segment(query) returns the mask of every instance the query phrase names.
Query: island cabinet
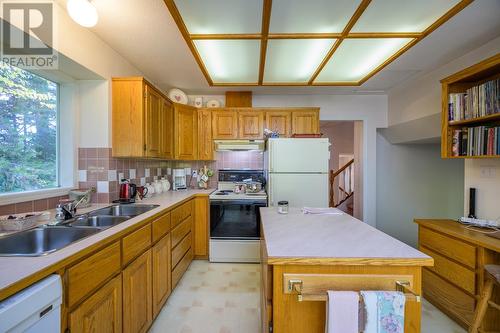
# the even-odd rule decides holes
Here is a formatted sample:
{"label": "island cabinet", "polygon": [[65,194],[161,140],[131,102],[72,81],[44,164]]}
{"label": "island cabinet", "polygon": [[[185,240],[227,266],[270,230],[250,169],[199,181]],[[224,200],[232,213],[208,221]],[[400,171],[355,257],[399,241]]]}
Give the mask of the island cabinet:
{"label": "island cabinet", "polygon": [[[162,146],[162,142],[169,134],[170,129],[173,125],[172,122],[168,123],[167,115],[164,114],[165,109],[165,105],[170,103],[160,92],[144,79],[140,77],[135,77],[131,78],[112,78],[112,153],[114,157],[168,158],[168,153],[161,152]],[[164,118],[167,123],[163,123]]]}
{"label": "island cabinet", "polygon": [[198,155],[198,129],[197,125],[198,117],[197,109],[191,106],[174,103],[174,127],[175,149],[174,157],[178,160],[196,160]]}
{"label": "island cabinet", "polygon": [[356,291],[367,290],[404,291],[406,298],[404,319],[404,331],[408,333],[420,333],[421,307],[420,299],[422,283],[421,267],[433,265],[433,258],[348,215],[305,215],[297,208],[290,208],[288,216],[279,214],[272,208],[261,208],[261,225],[262,229],[261,250],[261,306],[262,332],[287,333],[321,333],[325,331],[326,296],[327,290],[343,290]]}
{"label": "island cabinet", "polygon": [[236,109],[228,109],[223,108],[219,109],[215,109],[211,110],[212,116],[212,129],[213,139],[219,140],[222,139],[238,139],[238,115]]}
{"label": "island cabinet", "polygon": [[198,112],[198,160],[214,160],[214,153],[212,131],[212,124],[211,111],[207,109],[199,109]]}
{"label": "island cabinet", "polygon": [[[500,265],[500,240],[467,228],[455,221],[449,220],[432,220],[416,219],[415,221],[419,226],[419,249],[423,252],[434,258],[435,266],[423,269],[423,294],[426,299],[445,313],[463,327],[467,328],[471,325],[478,299],[484,286],[484,266],[488,264]],[[482,329],[486,331],[500,331],[500,316],[491,307],[487,312],[484,320]],[[500,298],[500,291],[495,290],[494,300],[499,304]]]}

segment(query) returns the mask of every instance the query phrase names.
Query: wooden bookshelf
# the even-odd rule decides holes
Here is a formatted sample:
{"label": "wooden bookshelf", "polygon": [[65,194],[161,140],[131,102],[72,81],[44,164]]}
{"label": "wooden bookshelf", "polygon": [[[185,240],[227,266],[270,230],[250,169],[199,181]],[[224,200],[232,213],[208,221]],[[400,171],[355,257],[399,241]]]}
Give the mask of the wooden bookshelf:
{"label": "wooden bookshelf", "polygon": [[452,149],[453,131],[459,129],[466,127],[485,126],[500,126],[500,113],[493,114],[481,117],[455,121],[449,121],[449,94],[456,93],[464,93],[469,88],[480,85],[486,82],[500,78],[500,53],[441,80],[442,90],[442,101],[441,152],[442,158],[500,158],[500,155],[462,156],[453,156]]}

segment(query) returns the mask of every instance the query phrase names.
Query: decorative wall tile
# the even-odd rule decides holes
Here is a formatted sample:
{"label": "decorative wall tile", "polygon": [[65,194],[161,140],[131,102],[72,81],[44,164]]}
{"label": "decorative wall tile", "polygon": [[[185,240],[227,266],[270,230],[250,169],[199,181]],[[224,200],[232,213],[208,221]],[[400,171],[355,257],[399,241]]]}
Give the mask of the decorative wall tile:
{"label": "decorative wall tile", "polygon": [[111,181],[117,181],[117,170],[108,170],[108,179],[106,180]]}
{"label": "decorative wall tile", "polygon": [[107,181],[97,181],[97,192],[100,193],[109,193],[109,182]]}
{"label": "decorative wall tile", "polygon": [[129,169],[129,178],[134,179],[136,178],[136,169]]}
{"label": "decorative wall tile", "polygon": [[87,180],[87,171],[86,169],[84,170],[78,170],[78,181],[81,182],[86,182]]}

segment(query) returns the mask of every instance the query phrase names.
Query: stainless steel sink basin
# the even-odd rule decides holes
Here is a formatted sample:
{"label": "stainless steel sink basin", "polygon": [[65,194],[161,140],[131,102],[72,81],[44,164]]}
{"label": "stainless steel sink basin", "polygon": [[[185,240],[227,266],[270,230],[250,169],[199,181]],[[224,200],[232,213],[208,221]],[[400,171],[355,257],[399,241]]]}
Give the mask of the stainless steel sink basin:
{"label": "stainless steel sink basin", "polygon": [[75,219],[75,220],[65,224],[72,227],[96,227],[101,229],[111,227],[121,223],[131,218],[130,216],[122,216],[100,215],[95,216],[82,216]]}
{"label": "stainless steel sink basin", "polygon": [[98,228],[74,228],[62,226],[55,226],[53,227],[40,227],[5,236],[0,238],[0,256],[39,256],[48,254],[67,246],[72,243],[102,231]]}
{"label": "stainless steel sink basin", "polygon": [[126,216],[133,217],[141,214],[151,210],[159,206],[160,205],[136,204],[127,204],[125,205],[115,205],[99,209],[93,211],[88,214],[90,216],[106,215],[111,216]]}

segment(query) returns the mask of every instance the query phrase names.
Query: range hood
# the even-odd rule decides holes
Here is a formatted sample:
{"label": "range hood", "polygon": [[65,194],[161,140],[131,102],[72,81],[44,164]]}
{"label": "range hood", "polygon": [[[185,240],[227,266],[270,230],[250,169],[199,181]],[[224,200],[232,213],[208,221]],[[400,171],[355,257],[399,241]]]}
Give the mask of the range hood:
{"label": "range hood", "polygon": [[264,151],[265,145],[264,140],[215,140],[215,150],[218,151]]}

